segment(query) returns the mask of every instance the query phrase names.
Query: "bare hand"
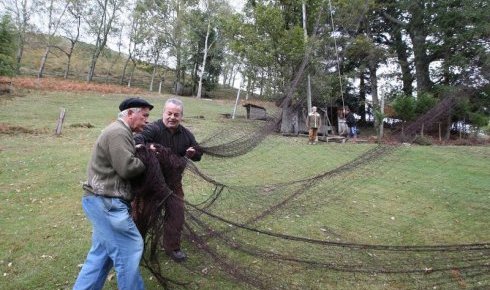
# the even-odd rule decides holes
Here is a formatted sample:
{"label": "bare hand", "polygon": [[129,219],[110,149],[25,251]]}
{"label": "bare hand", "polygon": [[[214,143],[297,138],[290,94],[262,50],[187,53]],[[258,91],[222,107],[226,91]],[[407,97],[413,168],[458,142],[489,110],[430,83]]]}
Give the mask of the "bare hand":
{"label": "bare hand", "polygon": [[189,147],[186,151],[186,155],[188,158],[192,158],[195,155],[196,151],[193,147]]}

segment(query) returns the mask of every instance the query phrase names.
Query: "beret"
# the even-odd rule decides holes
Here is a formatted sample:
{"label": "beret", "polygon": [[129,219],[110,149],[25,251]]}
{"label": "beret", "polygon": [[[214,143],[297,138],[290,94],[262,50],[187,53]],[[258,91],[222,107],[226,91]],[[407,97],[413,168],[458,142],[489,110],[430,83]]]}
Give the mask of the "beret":
{"label": "beret", "polygon": [[119,110],[122,111],[123,111],[130,108],[136,108],[147,107],[151,110],[154,106],[145,100],[141,98],[135,97],[130,97],[121,102],[121,103],[119,106]]}

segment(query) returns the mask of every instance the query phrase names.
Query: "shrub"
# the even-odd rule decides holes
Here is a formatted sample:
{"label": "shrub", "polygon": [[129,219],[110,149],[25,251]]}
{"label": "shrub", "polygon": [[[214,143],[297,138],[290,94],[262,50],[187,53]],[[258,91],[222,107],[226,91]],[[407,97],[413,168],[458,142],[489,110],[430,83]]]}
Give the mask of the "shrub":
{"label": "shrub", "polygon": [[417,135],[413,141],[412,143],[419,145],[428,146],[432,145],[432,140],[429,138],[425,136]]}

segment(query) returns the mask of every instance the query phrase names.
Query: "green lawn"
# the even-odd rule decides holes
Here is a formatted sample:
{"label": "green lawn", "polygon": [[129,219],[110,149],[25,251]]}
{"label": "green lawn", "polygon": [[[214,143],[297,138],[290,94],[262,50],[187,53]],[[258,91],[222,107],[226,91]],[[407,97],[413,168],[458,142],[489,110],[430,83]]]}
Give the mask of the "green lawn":
{"label": "green lawn", "polygon": [[[490,243],[490,147],[418,146],[398,147],[377,158],[346,171],[310,182],[304,180],[339,167],[374,148],[375,144],[321,143],[315,146],[306,146],[306,137],[284,137],[273,134],[252,151],[240,157],[225,159],[205,156],[197,167],[214,179],[229,186],[208,211],[238,224],[245,223],[288,198],[293,192],[300,192],[288,201],[249,225],[260,230],[323,241],[375,245],[441,245]],[[0,133],[0,289],[70,289],[90,246],[91,228],[81,208],[81,186],[92,145],[102,129],[117,117],[117,105],[125,96],[88,93],[43,92],[32,91],[12,99],[0,99],[0,124],[3,128],[18,126],[31,131],[27,133]],[[447,276],[439,289],[462,289],[462,282],[447,273],[436,273],[425,276],[404,275],[402,279],[387,275],[342,273],[295,263],[278,262],[247,254],[237,249],[223,247],[219,240],[210,238],[207,244],[251,275],[256,275],[261,288],[308,289],[427,289],[438,283],[438,275]],[[201,219],[216,229],[231,229],[227,236],[256,250],[289,254],[304,258],[337,261],[367,260],[371,258],[316,245],[307,245],[233,227],[202,215]],[[190,289],[249,289],[254,287],[235,280],[226,273],[230,265],[215,263],[202,251],[185,241],[184,246],[191,256],[184,266],[163,260],[165,275],[190,283]],[[244,109],[240,107],[235,120],[224,119],[222,115],[233,111],[233,101],[201,100],[183,98],[185,105],[185,126],[189,127],[200,141],[221,130],[245,130]],[[186,199],[192,203],[202,202],[212,194],[212,187],[189,174],[185,176]],[[147,99],[155,105],[150,118],[154,120],[160,117],[165,96],[147,95]],[[62,136],[54,137],[54,130],[61,106],[67,110]],[[469,287],[490,286],[490,274],[466,281]],[[148,272],[143,271],[147,289],[161,289]],[[114,278],[106,283],[106,289],[117,289]],[[70,127],[81,123],[91,123],[94,128]],[[487,250],[483,262],[490,263]]]}

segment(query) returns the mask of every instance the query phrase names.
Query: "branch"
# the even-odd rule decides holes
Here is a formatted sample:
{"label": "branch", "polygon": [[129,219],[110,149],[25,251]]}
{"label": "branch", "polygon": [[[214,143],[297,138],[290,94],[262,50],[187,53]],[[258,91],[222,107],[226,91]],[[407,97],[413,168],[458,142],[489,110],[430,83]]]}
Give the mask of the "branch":
{"label": "branch", "polygon": [[402,27],[406,28],[407,26],[407,24],[402,21],[401,21],[390,15],[386,12],[383,12],[383,16],[388,20],[391,22],[396,24]]}

